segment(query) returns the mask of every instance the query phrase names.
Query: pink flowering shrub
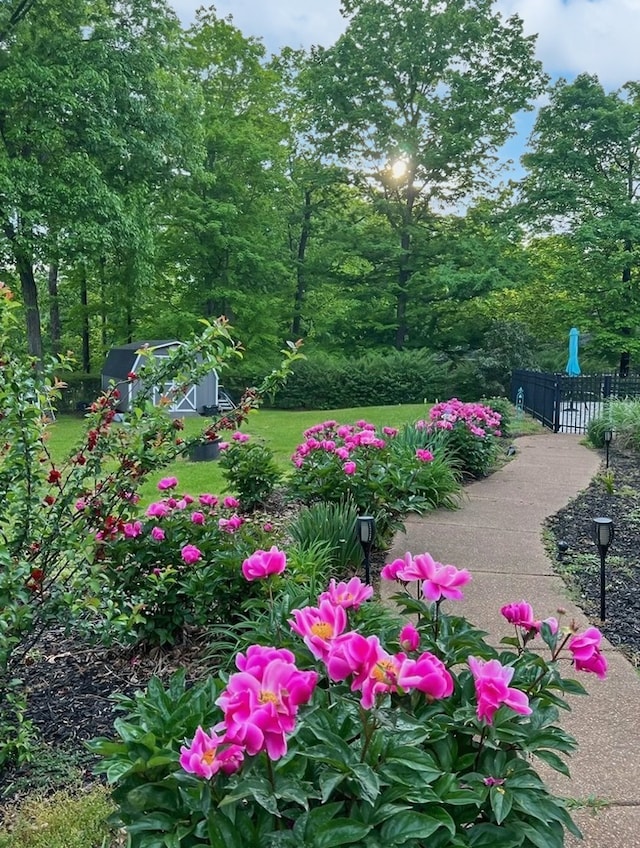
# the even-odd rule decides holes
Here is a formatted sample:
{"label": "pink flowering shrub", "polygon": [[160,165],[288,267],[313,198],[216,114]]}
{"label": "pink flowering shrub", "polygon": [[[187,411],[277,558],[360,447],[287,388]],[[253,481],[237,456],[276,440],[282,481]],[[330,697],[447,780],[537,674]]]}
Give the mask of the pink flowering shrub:
{"label": "pink flowering shrub", "polygon": [[377,428],[364,419],[352,424],[340,424],[334,420],[327,420],[304,431],[304,441],[298,445],[292,457],[294,470],[290,483],[292,494],[308,504],[320,501],[331,503],[351,502],[362,513],[372,514],[376,517],[379,539],[387,539],[392,531],[403,526],[402,517],[409,511],[421,512],[441,506],[454,506],[459,488],[458,476],[440,449],[429,450],[422,444],[417,446],[405,440],[402,432],[390,427]]}
{"label": "pink flowering shrub", "polygon": [[260,593],[260,587],[247,584],[237,563],[244,560],[269,539],[261,524],[239,514],[241,503],[231,496],[223,499],[208,493],[195,497],[181,491],[178,479],[167,478],[158,484],[160,498],[146,508],[140,517],[130,522],[117,522],[95,535],[95,562],[105,591],[125,616],[126,631],[121,637],[130,640],[144,640],[160,644],[171,643],[179,637],[184,627],[235,621],[243,601]]}
{"label": "pink flowering shrub", "polygon": [[502,415],[489,406],[479,403],[466,403],[455,398],[433,405],[430,411],[428,420],[418,421],[415,427],[429,436],[438,434],[446,449],[459,465],[463,474],[476,478],[487,476],[496,461],[498,450],[498,439],[502,434],[501,427]]}
{"label": "pink flowering shrub", "polygon": [[[261,612],[252,604],[256,619],[253,635],[244,622],[242,632],[249,643],[236,654],[233,672],[185,691],[183,676],[165,690],[154,680],[147,693],[125,703],[129,711],[117,742],[95,739],[91,749],[105,757],[101,767],[115,784],[116,823],[128,829],[134,847],[141,832],[149,844],[200,846],[345,845],[436,846],[562,846],[565,831],[580,835],[562,801],[552,795],[534,769],[539,760],[566,774],[568,768],[560,755],[572,752],[576,742],[556,724],[566,693],[585,693],[578,681],[565,677],[561,656],[573,658],[575,670],[603,677],[607,669],[596,628],[578,633],[574,624],[562,628],[555,619],[538,620],[526,601],[506,605],[502,612],[519,634],[497,650],[468,621],[445,610],[473,586],[469,572],[436,562],[429,554],[408,554],[387,566],[382,578],[397,581],[396,605],[413,619],[394,617],[376,603],[358,578],[331,585],[304,606],[292,607],[300,587],[287,586],[286,570],[278,579],[283,590],[279,599],[270,598]],[[529,639],[540,639],[550,650],[549,659],[527,649]]]}

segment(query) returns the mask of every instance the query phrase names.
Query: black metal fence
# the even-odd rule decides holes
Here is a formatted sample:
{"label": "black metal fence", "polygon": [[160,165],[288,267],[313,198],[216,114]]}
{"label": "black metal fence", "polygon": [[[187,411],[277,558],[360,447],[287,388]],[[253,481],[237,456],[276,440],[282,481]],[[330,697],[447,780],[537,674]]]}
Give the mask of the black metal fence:
{"label": "black metal fence", "polygon": [[622,377],[618,374],[596,374],[571,377],[565,374],[518,370],[513,372],[511,384],[511,399],[517,408],[521,408],[554,432],[585,433],[590,420],[601,415],[605,402],[610,399],[640,398],[640,375]]}

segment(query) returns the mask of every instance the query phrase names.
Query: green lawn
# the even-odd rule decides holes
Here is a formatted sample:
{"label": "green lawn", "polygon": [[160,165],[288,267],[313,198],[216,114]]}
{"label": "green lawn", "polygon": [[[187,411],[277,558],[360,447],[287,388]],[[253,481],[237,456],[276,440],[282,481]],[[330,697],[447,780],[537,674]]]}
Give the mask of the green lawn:
{"label": "green lawn", "polygon": [[[356,408],[325,411],[299,411],[259,410],[252,413],[242,430],[254,436],[261,438],[273,449],[278,462],[285,471],[291,470],[290,457],[297,444],[303,440],[302,432],[314,424],[333,418],[340,423],[353,423],[357,420],[364,419],[379,426],[400,426],[427,416],[430,405],[418,404],[405,405]],[[181,490],[196,494],[204,492],[220,493],[225,489],[221,472],[216,462],[202,462],[196,463],[181,459],[164,468],[150,478],[141,491],[144,503],[155,497],[157,481],[164,476],[175,476],[179,479]],[[54,460],[60,461],[80,444],[85,427],[84,419],[73,416],[59,416],[57,420],[49,426],[49,444]],[[207,422],[199,416],[185,420],[185,432],[190,435],[196,435]]]}

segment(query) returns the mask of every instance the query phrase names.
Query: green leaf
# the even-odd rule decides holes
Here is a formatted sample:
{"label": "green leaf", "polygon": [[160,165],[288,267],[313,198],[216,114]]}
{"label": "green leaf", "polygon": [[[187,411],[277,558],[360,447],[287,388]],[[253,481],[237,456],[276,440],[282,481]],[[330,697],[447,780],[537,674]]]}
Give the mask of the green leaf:
{"label": "green leaf", "polygon": [[534,752],[534,755],[539,759],[545,762],[555,770],[564,775],[570,778],[570,771],[568,766],[564,760],[558,755],[551,751],[540,749]]}
{"label": "green leaf", "polygon": [[491,806],[495,816],[497,824],[501,825],[511,811],[513,800],[511,793],[507,792],[503,786],[496,786],[491,788],[489,795]]}
{"label": "green leaf", "polygon": [[345,819],[333,819],[331,822],[319,828],[313,832],[312,848],[334,848],[334,846],[341,846],[359,842],[364,839],[371,830],[371,826]]}
{"label": "green leaf", "polygon": [[381,834],[383,841],[393,844],[401,844],[413,839],[427,839],[441,827],[447,828],[452,837],[455,832],[455,825],[450,815],[443,808],[430,807],[428,814],[412,810],[401,813],[391,819],[387,819],[381,829]]}

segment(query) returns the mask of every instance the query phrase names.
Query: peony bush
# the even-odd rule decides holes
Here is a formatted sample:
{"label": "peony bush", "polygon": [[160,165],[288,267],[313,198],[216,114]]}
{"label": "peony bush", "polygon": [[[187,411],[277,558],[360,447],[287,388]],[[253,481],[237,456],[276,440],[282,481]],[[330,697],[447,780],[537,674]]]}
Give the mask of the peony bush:
{"label": "peony bush", "polygon": [[486,476],[495,464],[498,453],[498,439],[502,434],[501,427],[502,415],[487,405],[479,403],[466,403],[455,398],[436,404],[431,408],[428,420],[418,421],[415,428],[427,435],[439,434],[444,444],[446,450],[458,465],[463,475],[475,478]]}
{"label": "peony bush", "polygon": [[397,428],[385,427],[380,429],[365,420],[359,420],[353,425],[327,420],[304,431],[305,440],[298,445],[292,457],[294,471],[289,483],[291,494],[307,504],[318,502],[354,504],[360,513],[375,515],[379,537],[388,541],[393,531],[403,527],[402,517],[409,511],[423,512],[429,509],[456,506],[460,485],[457,473],[440,448],[429,450],[421,444],[417,446],[400,438]]}
{"label": "peony bush", "polygon": [[[559,708],[566,708],[566,694],[585,693],[580,683],[564,675],[563,657],[573,659],[576,671],[605,676],[606,664],[595,627],[579,633],[574,623],[562,626],[555,617],[539,620],[525,600],[506,605],[500,612],[515,628],[500,648],[493,648],[470,622],[447,609],[470,588],[471,573],[434,560],[429,554],[407,555],[386,565],[381,577],[398,585],[394,600],[402,613],[383,637],[371,590],[358,579],[331,584],[313,603],[300,608],[268,603],[269,630],[259,629],[236,655],[233,673],[186,688],[182,673],[165,690],[155,679],[146,692],[119,702],[127,716],[116,721],[119,741],[95,740],[90,747],[103,758],[100,769],[111,782],[117,810],[113,822],[127,829],[131,847],[168,846],[231,848],[304,845],[313,848],[342,845],[453,848],[563,846],[565,831],[580,835],[561,799],[552,796],[534,767],[540,761],[568,774],[564,756],[573,750],[576,742],[557,725]],[[287,588],[285,554],[277,549],[250,556],[242,568],[253,578]],[[548,659],[528,647],[535,640],[547,645]]]}

